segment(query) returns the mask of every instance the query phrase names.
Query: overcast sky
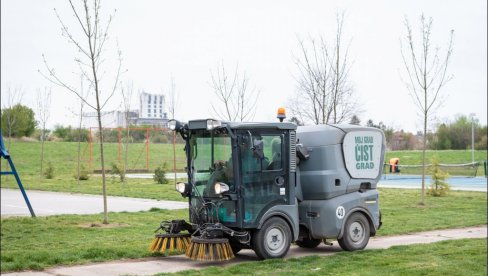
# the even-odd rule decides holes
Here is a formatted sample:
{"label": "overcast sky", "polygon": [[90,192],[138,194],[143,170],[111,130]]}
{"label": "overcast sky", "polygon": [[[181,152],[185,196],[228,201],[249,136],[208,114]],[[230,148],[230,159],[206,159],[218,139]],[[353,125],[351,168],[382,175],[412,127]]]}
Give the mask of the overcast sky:
{"label": "overcast sky", "polygon": [[[107,45],[103,84],[108,88],[113,72],[113,61],[117,41],[123,56],[123,68],[127,70],[122,77],[123,82],[132,81],[136,91],[143,90],[150,93],[166,92],[172,75],[180,101],[176,116],[182,120],[212,117],[211,105],[217,101],[210,85],[210,73],[222,60],[229,71],[236,66],[249,77],[250,85],[260,91],[255,121],[275,121],[277,107],[285,105],[297,90],[295,57],[299,54],[297,39],[321,35],[328,41],[334,40],[336,12],[345,12],[343,35],[345,40],[350,46],[349,57],[352,62],[350,80],[363,111],[359,116],[363,124],[369,119],[400,129],[415,132],[422,128],[421,118],[400,77],[404,72],[400,51],[400,38],[406,34],[403,20],[406,15],[417,33],[421,13],[433,18],[432,44],[440,46],[442,53],[447,46],[450,30],[455,29],[453,57],[448,70],[455,77],[443,88],[444,104],[437,110],[434,122],[453,120],[457,114],[469,115],[473,112],[482,124],[486,124],[487,110],[487,0],[343,1],[124,1],[106,0],[102,2],[104,16],[117,10],[110,29],[110,39]],[[44,69],[43,54],[59,76],[78,87],[77,66],[74,60],[77,53],[61,34],[60,25],[54,13],[54,8],[76,34],[78,28],[66,0],[1,0],[1,95],[3,108],[7,86],[24,90],[23,103],[35,109],[36,90],[51,86],[53,95],[48,126],[59,124],[76,124],[76,116],[71,113],[78,105],[75,97],[67,91],[48,82],[37,72]],[[116,96],[106,110],[119,108],[121,98]],[[138,108],[137,94],[133,96],[133,106]]]}

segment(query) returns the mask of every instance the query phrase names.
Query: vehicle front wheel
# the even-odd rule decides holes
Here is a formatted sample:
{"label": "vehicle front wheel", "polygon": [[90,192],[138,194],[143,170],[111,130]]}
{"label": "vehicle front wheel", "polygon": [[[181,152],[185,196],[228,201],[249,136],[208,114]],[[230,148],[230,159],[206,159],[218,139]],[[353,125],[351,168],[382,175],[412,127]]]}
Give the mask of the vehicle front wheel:
{"label": "vehicle front wheel", "polygon": [[291,231],[286,221],[278,217],[273,217],[264,223],[261,229],[257,230],[254,234],[252,240],[253,249],[259,258],[264,259],[276,258],[280,258],[284,257],[287,253],[290,247],[291,239]]}
{"label": "vehicle front wheel", "polygon": [[339,244],[343,250],[350,251],[360,250],[365,248],[369,241],[370,235],[370,226],[368,221],[364,215],[360,213],[356,212],[351,215],[347,220],[344,229],[342,238],[338,239]]}

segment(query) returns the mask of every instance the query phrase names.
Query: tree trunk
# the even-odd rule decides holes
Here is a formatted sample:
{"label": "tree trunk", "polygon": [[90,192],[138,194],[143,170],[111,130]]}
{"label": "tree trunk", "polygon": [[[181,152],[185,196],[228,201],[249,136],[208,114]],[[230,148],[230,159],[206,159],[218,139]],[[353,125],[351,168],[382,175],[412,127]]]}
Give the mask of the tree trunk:
{"label": "tree trunk", "polygon": [[12,131],[12,127],[9,123],[9,133],[8,142],[7,149],[9,152],[11,143]]}
{"label": "tree trunk", "polygon": [[173,131],[173,155],[174,159],[173,161],[174,165],[173,163],[174,171],[174,180],[176,184],[176,178],[177,180],[176,175],[177,177],[176,172],[176,131]]}
{"label": "tree trunk", "polygon": [[[81,146],[81,142],[82,141],[78,141],[77,158],[77,183],[78,187],[80,183],[80,156]],[[80,136],[79,139],[80,140]]]}
{"label": "tree trunk", "polygon": [[99,98],[98,93],[96,97],[97,99],[97,112],[99,129],[100,143],[101,168],[102,172],[102,193],[103,199],[104,215],[103,224],[107,224],[109,223],[108,216],[107,201],[106,190],[106,179],[105,172],[104,157],[103,136],[103,132],[101,120],[101,113],[99,107]]}
{"label": "tree trunk", "polygon": [[81,184],[80,183],[80,167],[81,159],[80,161],[81,145],[81,121],[80,119],[80,123],[78,131],[78,140],[77,157],[77,185]]}
{"label": "tree trunk", "polygon": [[41,151],[40,168],[40,181],[42,181],[43,167],[43,163],[44,147],[44,126],[43,129],[41,132]]}
{"label": "tree trunk", "polygon": [[426,153],[426,144],[427,124],[427,114],[424,114],[424,122],[423,137],[423,141],[422,160],[422,185],[421,196],[421,200],[420,204],[423,205],[425,204],[425,177]]}
{"label": "tree trunk", "polygon": [[[98,80],[96,72],[95,60],[92,54],[92,68],[94,79],[95,88],[96,104],[96,109],[98,120],[99,133],[100,139],[100,155],[101,159],[102,181],[102,195],[103,199],[104,215],[103,224],[109,224],[108,215],[107,201],[106,188],[106,179],[104,159],[103,135],[101,115],[101,111],[99,95]],[[91,48],[91,42],[90,44],[90,50]]]}
{"label": "tree trunk", "polygon": [[[128,164],[128,149],[130,133],[129,122],[128,117],[126,120],[126,124],[127,130],[125,143],[124,164],[124,176],[127,172]],[[125,179],[124,184],[126,181]]]}
{"label": "tree trunk", "polygon": [[[7,144],[7,151],[11,152],[10,151],[11,141],[12,131],[12,127],[9,122],[8,136],[9,134]],[[8,162],[5,162],[5,170],[8,170],[9,166]],[[6,175],[6,182],[8,178],[8,175]]]}

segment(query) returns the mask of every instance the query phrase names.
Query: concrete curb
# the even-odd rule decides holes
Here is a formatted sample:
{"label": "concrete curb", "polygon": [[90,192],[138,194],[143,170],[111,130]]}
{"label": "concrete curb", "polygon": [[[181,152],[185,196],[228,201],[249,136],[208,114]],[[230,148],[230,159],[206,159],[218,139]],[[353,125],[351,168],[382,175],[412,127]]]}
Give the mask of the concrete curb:
{"label": "concrete curb", "polygon": [[[4,274],[2,275],[37,276],[68,275],[76,276],[81,275],[151,275],[164,272],[168,273],[191,269],[201,269],[207,267],[216,265],[223,266],[230,266],[239,263],[259,260],[252,250],[242,250],[233,260],[221,263],[209,263],[192,261],[183,255],[157,258],[148,258],[136,260],[126,260],[66,267],[54,267],[41,272],[29,272],[31,271]],[[448,240],[452,240],[470,238],[487,238],[487,225],[455,229],[438,230],[394,236],[376,237],[371,239],[366,249],[370,250],[375,249],[386,249],[393,246],[430,243]],[[312,249],[305,249],[292,245],[286,259],[313,255],[326,256],[342,251],[335,241],[332,246],[328,246],[321,244],[318,248]]]}

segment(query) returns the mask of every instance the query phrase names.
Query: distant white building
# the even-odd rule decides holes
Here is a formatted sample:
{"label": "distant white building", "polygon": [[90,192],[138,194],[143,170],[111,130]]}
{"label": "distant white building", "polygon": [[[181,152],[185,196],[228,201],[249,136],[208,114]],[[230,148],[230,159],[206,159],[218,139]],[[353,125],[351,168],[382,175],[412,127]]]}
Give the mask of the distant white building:
{"label": "distant white building", "polygon": [[[158,127],[166,127],[168,119],[165,110],[165,97],[161,94],[153,94],[142,92],[140,95],[140,110],[133,110],[128,112],[128,121],[129,125],[150,125]],[[107,112],[102,112],[102,126],[105,128],[127,127],[127,124],[124,111],[109,111]],[[89,112],[87,113],[83,113],[83,124],[85,128],[94,127],[98,127],[97,112]]]}
{"label": "distant white building", "polygon": [[138,125],[151,125],[161,127],[166,127],[168,119],[165,110],[165,99],[164,95],[160,94],[153,94],[142,92],[140,95],[140,113],[136,123]]}
{"label": "distant white building", "polygon": [[143,91],[140,95],[140,118],[153,118],[151,119],[157,118],[161,119],[166,118],[166,113],[164,112],[165,100],[164,95],[152,94],[147,93]]}

